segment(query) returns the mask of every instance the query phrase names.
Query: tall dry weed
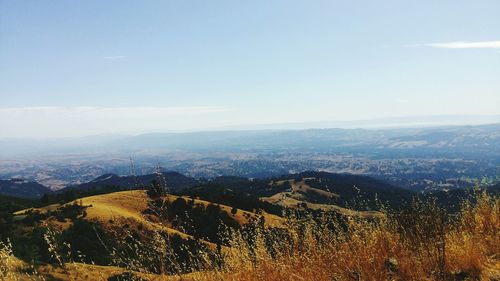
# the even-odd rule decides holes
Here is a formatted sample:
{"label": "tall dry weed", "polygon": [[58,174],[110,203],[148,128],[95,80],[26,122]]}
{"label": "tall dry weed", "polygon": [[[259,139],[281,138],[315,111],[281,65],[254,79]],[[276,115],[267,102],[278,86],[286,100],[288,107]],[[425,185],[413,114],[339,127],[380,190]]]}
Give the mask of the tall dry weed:
{"label": "tall dry weed", "polygon": [[[260,218],[239,229],[221,226],[220,233],[222,244],[216,247],[207,246],[196,251],[185,249],[189,256],[182,262],[172,249],[171,236],[160,232],[147,233],[142,237],[121,234],[126,251],[113,249],[114,264],[131,271],[161,275],[177,275],[180,280],[253,280],[279,281],[304,280],[330,281],[338,280],[500,280],[500,198],[484,193],[477,193],[474,201],[463,202],[459,213],[450,214],[433,201],[423,202],[415,201],[409,209],[400,212],[388,211],[384,215],[368,219],[357,216],[342,216],[331,213],[304,215],[288,214],[282,228],[267,228]],[[2,274],[10,274],[12,265],[2,261],[0,268]],[[0,253],[3,257],[12,257],[12,252],[4,245]],[[186,272],[198,272],[186,276]]]}

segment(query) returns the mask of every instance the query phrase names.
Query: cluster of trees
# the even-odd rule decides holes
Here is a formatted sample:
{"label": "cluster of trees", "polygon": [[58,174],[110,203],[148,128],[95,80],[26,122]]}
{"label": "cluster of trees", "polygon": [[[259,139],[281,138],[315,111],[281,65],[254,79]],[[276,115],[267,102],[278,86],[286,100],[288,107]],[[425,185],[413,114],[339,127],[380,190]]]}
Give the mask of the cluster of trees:
{"label": "cluster of trees", "polygon": [[[209,183],[204,185],[189,189],[182,190],[177,194],[181,195],[195,197],[218,204],[221,204],[252,212],[256,210],[264,210],[265,212],[277,215],[281,215],[283,211],[283,207],[259,200],[259,196],[266,196],[261,194],[263,189],[271,188],[267,185],[259,189],[255,190],[242,189],[237,186],[233,186],[232,188],[216,183]],[[280,190],[274,190],[275,193],[280,192],[283,187],[278,187]]]}
{"label": "cluster of trees", "polygon": [[82,190],[70,189],[60,193],[48,193],[42,196],[39,201],[37,205],[40,206],[45,206],[51,204],[62,204],[70,202],[80,198],[97,195],[105,194],[125,190],[125,189],[119,186],[109,185],[99,187],[92,187],[88,189]]}
{"label": "cluster of trees", "polygon": [[[77,202],[63,206],[53,211],[49,211],[42,213],[38,211],[29,210],[22,216],[14,216],[13,213],[19,210],[32,207],[40,203],[33,200],[19,199],[2,197],[0,200],[0,241],[6,243],[8,240],[12,245],[14,254],[20,259],[37,264],[55,262],[53,254],[49,252],[47,235],[52,235],[49,242],[54,243],[55,248],[61,249],[68,243],[72,245],[71,251],[64,249],[60,257],[66,260],[87,257],[97,262],[101,261],[105,255],[98,253],[97,245],[91,245],[92,242],[98,241],[95,236],[96,231],[103,233],[98,224],[89,222],[83,219],[86,214],[85,209],[86,207]],[[72,225],[66,230],[61,233],[51,233],[49,229],[39,224],[42,221],[50,217],[54,217],[58,220],[63,222],[68,220],[72,221]]]}
{"label": "cluster of trees", "polygon": [[15,256],[23,260],[34,264],[49,263],[57,264],[72,261],[92,263],[103,265],[108,265],[111,260],[111,253],[107,250],[107,246],[111,246],[114,240],[109,237],[103,229],[100,224],[80,218],[73,222],[69,228],[61,232],[54,232],[47,228],[38,225],[33,227],[26,233],[10,237]]}
{"label": "cluster of trees", "polygon": [[[26,199],[0,195],[0,241],[6,242],[7,238],[12,238],[16,223],[14,217],[13,213],[20,210],[36,207],[46,206],[52,204],[64,204],[84,197],[114,192],[124,190],[117,186],[106,186],[101,188],[93,188],[86,190],[71,190],[61,193],[54,193],[46,194],[39,199]],[[44,214],[33,212],[29,213],[27,217],[19,222],[25,225],[35,226],[35,223],[51,215],[55,215],[58,220],[62,220],[69,219],[74,220],[79,216],[84,214],[84,207],[77,204],[61,207],[55,212],[51,212]]]}
{"label": "cluster of trees", "polygon": [[13,213],[20,210],[33,206],[36,202],[35,200],[16,198],[8,196],[0,196],[0,241],[6,242],[7,238],[12,237],[12,233],[15,225]]}
{"label": "cluster of trees", "polygon": [[194,199],[186,200],[182,198],[178,198],[171,202],[163,198],[159,198],[152,201],[147,212],[157,215],[167,222],[171,224],[173,228],[183,232],[189,234],[198,239],[203,239],[217,244],[222,242],[219,234],[220,226],[222,225],[233,228],[239,228],[240,226],[238,222],[232,218],[233,217],[216,204],[212,204],[204,205],[195,203]]}
{"label": "cluster of trees", "polygon": [[339,195],[337,198],[334,198],[328,203],[358,210],[377,210],[384,206],[398,209],[406,207],[412,200],[415,195],[414,193],[391,185],[379,180],[364,176],[344,175],[337,174],[319,173],[309,172],[317,177],[313,179],[306,179],[305,183],[314,188],[329,191]]}

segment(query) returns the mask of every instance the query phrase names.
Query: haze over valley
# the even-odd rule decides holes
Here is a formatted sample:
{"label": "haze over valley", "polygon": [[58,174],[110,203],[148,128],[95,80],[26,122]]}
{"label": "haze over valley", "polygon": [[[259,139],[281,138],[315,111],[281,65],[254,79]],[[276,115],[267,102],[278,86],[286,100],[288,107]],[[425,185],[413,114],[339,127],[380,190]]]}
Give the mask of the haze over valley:
{"label": "haze over valley", "polygon": [[311,170],[374,176],[402,187],[417,191],[471,187],[480,181],[490,184],[498,181],[500,157],[500,124],[485,125],[387,129],[318,129],[296,130],[226,131],[145,134],[131,137],[91,137],[61,140],[29,141],[3,141],[3,155],[13,155],[0,160],[0,177],[4,179],[17,178],[37,182],[55,190],[71,185],[83,183],[108,173],[120,175],[139,175],[152,173],[157,166],[195,178],[214,178],[220,176],[239,176],[253,178],[266,178]]}

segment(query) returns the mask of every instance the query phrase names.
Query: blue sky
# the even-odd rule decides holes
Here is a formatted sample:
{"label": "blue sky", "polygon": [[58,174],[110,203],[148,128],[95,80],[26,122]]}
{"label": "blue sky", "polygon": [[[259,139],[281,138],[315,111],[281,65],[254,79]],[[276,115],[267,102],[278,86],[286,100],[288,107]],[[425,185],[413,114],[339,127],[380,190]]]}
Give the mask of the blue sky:
{"label": "blue sky", "polygon": [[500,1],[400,1],[163,1],[28,1],[0,0],[0,136],[29,137],[70,136],[110,133],[137,133],[149,131],[186,130],[253,124],[368,119],[396,116],[459,115],[500,115]]}

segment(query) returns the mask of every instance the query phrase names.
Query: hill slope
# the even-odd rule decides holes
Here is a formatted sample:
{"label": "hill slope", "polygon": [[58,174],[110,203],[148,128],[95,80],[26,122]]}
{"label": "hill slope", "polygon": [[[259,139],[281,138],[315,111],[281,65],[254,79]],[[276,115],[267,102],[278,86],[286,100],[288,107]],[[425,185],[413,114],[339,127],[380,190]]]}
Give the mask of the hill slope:
{"label": "hill slope", "polygon": [[20,179],[12,179],[8,180],[0,180],[0,195],[4,195],[25,198],[38,198],[48,193],[52,193],[52,190],[36,182],[33,182]]}
{"label": "hill slope", "polygon": [[[126,189],[141,189],[151,184],[152,180],[158,180],[158,176],[154,174],[135,176],[119,176],[115,174],[105,174],[89,182],[77,185],[69,186],[58,191],[58,193],[63,193],[70,190],[74,190],[79,191],[93,189],[99,189],[108,186],[114,186]],[[188,177],[176,172],[163,172],[162,177],[167,183],[168,188],[173,191],[194,186],[199,183],[195,178]]]}

